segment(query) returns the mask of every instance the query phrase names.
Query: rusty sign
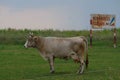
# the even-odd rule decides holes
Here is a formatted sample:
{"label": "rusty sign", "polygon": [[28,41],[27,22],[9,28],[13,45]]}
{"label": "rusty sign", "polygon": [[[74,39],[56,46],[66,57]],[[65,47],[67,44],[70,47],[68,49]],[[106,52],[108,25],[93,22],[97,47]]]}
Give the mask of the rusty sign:
{"label": "rusty sign", "polygon": [[103,14],[91,14],[90,23],[92,26],[92,28],[102,28],[107,26],[108,27],[115,27],[116,20],[116,16],[115,15]]}

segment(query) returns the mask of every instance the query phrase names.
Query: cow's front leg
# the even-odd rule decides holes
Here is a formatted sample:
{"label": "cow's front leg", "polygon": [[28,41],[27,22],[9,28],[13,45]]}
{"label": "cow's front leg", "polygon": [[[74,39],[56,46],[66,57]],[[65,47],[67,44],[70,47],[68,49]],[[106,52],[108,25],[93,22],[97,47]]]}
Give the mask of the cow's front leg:
{"label": "cow's front leg", "polygon": [[49,60],[50,69],[50,73],[54,73],[55,72],[54,69],[54,57],[52,55],[50,58],[49,56],[48,62]]}

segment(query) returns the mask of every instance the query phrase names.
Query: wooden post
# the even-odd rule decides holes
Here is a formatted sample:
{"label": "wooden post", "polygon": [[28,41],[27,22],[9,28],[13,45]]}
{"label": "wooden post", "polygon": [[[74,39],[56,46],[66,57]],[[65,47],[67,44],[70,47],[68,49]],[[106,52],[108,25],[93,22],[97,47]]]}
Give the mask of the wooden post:
{"label": "wooden post", "polygon": [[114,28],[114,39],[113,43],[114,43],[113,47],[116,48],[116,44],[117,40],[116,35],[116,28]]}
{"label": "wooden post", "polygon": [[90,29],[90,46],[92,49],[92,29]]}

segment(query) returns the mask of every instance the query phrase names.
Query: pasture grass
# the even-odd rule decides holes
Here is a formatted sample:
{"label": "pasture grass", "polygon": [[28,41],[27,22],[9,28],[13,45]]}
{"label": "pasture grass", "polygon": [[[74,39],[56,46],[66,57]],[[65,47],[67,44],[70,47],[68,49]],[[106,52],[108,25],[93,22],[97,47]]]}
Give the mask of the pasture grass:
{"label": "pasture grass", "polygon": [[[114,48],[113,48],[110,43],[110,46],[105,43],[107,42],[100,42],[98,41],[93,43],[94,45],[91,49],[90,47],[88,52],[89,56],[89,66],[87,70],[85,68],[84,74],[81,75],[77,74],[76,73],[79,67],[79,64],[75,63],[71,60],[66,61],[61,59],[55,59],[55,68],[56,72],[54,74],[50,74],[49,71],[49,65],[47,61],[43,60],[43,59],[39,54],[39,52],[35,49],[32,48],[26,49],[22,46],[24,45],[0,45],[0,80],[120,80],[120,47]],[[96,44],[101,44],[100,46]]]}

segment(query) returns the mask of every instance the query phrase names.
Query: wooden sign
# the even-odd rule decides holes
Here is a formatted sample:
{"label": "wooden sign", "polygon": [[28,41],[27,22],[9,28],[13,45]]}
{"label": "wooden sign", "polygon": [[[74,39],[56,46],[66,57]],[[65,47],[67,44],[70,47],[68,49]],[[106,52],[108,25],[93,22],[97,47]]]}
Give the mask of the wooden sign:
{"label": "wooden sign", "polygon": [[106,27],[112,28],[110,27],[115,27],[116,20],[116,16],[115,15],[103,14],[91,14],[90,23],[93,29],[94,28],[99,28],[97,29],[101,28]]}

